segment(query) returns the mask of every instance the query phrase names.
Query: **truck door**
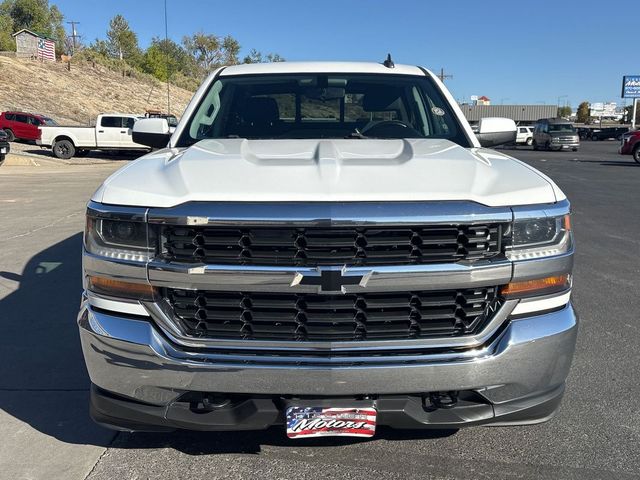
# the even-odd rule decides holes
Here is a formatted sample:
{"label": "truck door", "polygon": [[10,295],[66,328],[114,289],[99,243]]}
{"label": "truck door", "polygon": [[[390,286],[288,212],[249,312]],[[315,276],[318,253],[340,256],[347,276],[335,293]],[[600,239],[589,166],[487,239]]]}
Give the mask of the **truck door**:
{"label": "truck door", "polygon": [[28,119],[27,115],[23,114],[16,114],[12,127],[14,134],[17,138],[24,139],[29,139],[29,131]]}
{"label": "truck door", "polygon": [[123,129],[123,118],[119,116],[102,116],[100,120],[100,125],[96,125],[96,139],[98,148],[121,148],[121,132]]}
{"label": "truck door", "polygon": [[135,123],[137,119],[134,117],[123,117],[123,125],[120,131],[120,143],[122,148],[137,148],[141,147],[141,145],[134,143],[132,139],[132,130]]}

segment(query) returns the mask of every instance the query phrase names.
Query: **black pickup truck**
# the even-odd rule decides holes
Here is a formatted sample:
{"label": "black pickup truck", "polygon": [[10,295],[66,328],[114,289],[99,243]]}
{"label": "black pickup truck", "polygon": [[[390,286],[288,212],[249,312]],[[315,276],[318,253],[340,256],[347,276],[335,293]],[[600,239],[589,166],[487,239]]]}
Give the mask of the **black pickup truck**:
{"label": "black pickup truck", "polygon": [[4,162],[6,154],[8,154],[10,150],[10,145],[8,141],[8,137],[4,130],[0,130],[0,166]]}
{"label": "black pickup truck", "polygon": [[620,140],[624,134],[629,131],[629,127],[606,127],[608,128],[597,129],[593,129],[590,136],[591,140],[597,141],[600,140],[613,139]]}

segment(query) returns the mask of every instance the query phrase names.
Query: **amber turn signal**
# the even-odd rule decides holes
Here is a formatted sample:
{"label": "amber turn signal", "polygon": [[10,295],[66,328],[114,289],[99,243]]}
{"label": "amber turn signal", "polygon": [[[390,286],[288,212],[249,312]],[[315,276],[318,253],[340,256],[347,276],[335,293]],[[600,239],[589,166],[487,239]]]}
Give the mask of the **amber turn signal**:
{"label": "amber turn signal", "polygon": [[96,293],[109,296],[145,300],[153,300],[155,291],[153,286],[147,284],[126,282],[109,278],[94,276],[87,276],[89,290]]}
{"label": "amber turn signal", "polygon": [[571,285],[570,274],[560,275],[531,280],[510,283],[500,289],[503,297],[524,297],[548,294],[559,292],[568,289]]}

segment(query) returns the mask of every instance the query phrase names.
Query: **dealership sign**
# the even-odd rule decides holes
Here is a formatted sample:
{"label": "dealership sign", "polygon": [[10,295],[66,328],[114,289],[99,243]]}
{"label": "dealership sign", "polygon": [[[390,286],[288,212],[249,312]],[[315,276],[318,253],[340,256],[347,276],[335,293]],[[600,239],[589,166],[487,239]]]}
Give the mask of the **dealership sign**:
{"label": "dealership sign", "polygon": [[640,98],[640,75],[635,75],[631,76],[623,76],[622,93],[622,98]]}

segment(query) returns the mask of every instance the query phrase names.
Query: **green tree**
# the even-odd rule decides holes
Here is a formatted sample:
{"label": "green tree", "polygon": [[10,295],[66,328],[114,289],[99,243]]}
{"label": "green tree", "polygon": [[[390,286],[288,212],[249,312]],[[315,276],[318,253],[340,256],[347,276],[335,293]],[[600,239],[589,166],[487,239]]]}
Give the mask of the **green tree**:
{"label": "green tree", "polygon": [[236,39],[230,36],[221,37],[211,34],[206,34],[202,32],[197,33],[183,38],[183,44],[185,51],[189,53],[197,70],[197,74],[201,76],[205,75],[215,68],[224,65],[231,65],[239,63],[238,57],[240,49],[240,44]]}
{"label": "green tree", "polygon": [[579,104],[577,111],[577,122],[580,123],[587,123],[589,119],[590,115],[590,112],[589,103],[585,101],[584,101]]}
{"label": "green tree", "polygon": [[15,51],[15,41],[12,36],[13,30],[13,19],[7,14],[0,14],[0,51]]}
{"label": "green tree", "polygon": [[250,50],[249,54],[244,57],[243,63],[247,64],[256,63],[264,63],[281,62],[285,61],[285,58],[276,53],[269,53],[264,55],[259,51],[254,48]]}
{"label": "green tree", "polygon": [[571,116],[572,112],[572,110],[570,106],[566,105],[565,106],[559,107],[557,111],[557,116],[560,117],[567,117]]}
{"label": "green tree", "polygon": [[[55,5],[49,5],[49,0],[4,0],[0,5],[0,41],[2,45],[7,43],[7,34],[11,34],[25,28],[37,33],[51,37],[56,40],[56,49],[57,53],[63,52],[66,35],[63,24],[64,16]],[[15,50],[15,44],[11,49]],[[9,23],[8,16],[11,20]]]}
{"label": "green tree", "polygon": [[171,40],[166,40],[157,38],[153,38],[151,44],[144,54],[142,64],[143,70],[148,73],[163,81],[167,81],[172,75],[179,72],[184,73],[193,71],[193,59],[182,46]]}
{"label": "green tree", "polygon": [[126,19],[121,15],[116,15],[111,19],[107,33],[107,44],[110,55],[121,60],[127,60],[134,64],[139,59],[140,53],[137,36],[131,29]]}

